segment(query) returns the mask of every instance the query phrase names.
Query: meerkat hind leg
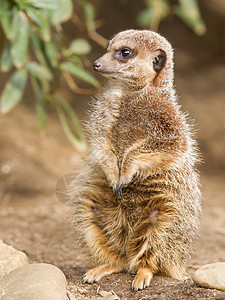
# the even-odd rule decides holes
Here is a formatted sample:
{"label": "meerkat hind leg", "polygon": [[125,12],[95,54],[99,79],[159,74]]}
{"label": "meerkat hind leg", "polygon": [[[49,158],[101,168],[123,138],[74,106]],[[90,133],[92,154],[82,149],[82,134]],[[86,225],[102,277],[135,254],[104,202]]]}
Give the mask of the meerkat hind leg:
{"label": "meerkat hind leg", "polygon": [[104,264],[89,270],[84,276],[84,280],[83,278],[84,283],[90,283],[90,284],[94,282],[98,282],[103,276],[109,275],[115,273],[121,272],[123,270],[117,267],[112,267],[107,264]]}
{"label": "meerkat hind leg", "polygon": [[144,268],[139,268],[137,273],[132,283],[132,290],[136,291],[141,290],[149,286],[151,281],[153,277],[153,273],[150,268],[146,267],[142,267]]}

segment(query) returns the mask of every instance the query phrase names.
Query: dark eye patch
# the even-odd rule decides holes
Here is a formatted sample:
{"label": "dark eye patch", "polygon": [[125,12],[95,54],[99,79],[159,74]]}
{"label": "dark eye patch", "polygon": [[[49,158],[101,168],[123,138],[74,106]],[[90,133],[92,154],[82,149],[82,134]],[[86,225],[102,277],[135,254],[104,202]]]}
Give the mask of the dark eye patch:
{"label": "dark eye patch", "polygon": [[130,58],[134,57],[136,55],[134,51],[132,49],[128,48],[122,48],[120,49],[115,51],[114,55],[115,59],[125,62]]}

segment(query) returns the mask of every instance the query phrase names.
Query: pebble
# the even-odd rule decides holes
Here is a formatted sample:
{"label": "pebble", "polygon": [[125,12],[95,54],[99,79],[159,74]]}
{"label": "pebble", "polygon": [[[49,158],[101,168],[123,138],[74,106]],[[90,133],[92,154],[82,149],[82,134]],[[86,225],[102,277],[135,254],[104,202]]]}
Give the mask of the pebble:
{"label": "pebble", "polygon": [[194,282],[200,286],[202,286],[208,288],[212,288],[221,290],[225,290],[225,262],[218,262],[216,263],[208,264],[195,271],[193,278],[192,278]]}
{"label": "pebble", "polygon": [[3,300],[56,300],[67,300],[67,282],[65,276],[61,270],[55,266],[50,264],[42,263],[37,263],[35,264],[28,264],[14,270],[4,278],[0,282],[0,299]]}
{"label": "pebble", "polygon": [[0,279],[7,275],[8,274],[13,270],[26,264],[28,264],[28,259],[25,253],[22,252],[17,250],[11,246],[9,246],[6,244],[1,240],[0,241]]}

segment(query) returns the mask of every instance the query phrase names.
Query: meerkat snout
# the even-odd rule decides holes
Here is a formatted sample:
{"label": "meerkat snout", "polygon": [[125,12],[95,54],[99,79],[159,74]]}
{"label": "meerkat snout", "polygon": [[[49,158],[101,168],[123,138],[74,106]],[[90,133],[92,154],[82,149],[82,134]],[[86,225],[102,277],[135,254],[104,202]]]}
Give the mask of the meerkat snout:
{"label": "meerkat snout", "polygon": [[102,65],[99,61],[95,61],[97,62],[94,62],[93,67],[95,71],[101,70],[100,69]]}

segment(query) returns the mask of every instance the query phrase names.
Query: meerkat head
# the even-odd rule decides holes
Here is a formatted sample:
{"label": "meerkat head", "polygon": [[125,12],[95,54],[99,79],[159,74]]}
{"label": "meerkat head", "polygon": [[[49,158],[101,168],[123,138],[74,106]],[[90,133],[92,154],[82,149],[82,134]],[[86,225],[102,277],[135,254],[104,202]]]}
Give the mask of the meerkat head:
{"label": "meerkat head", "polygon": [[150,82],[157,86],[163,86],[167,85],[171,86],[173,83],[173,51],[169,42],[162,36],[150,30],[129,30],[118,33],[111,41],[110,40],[107,48],[107,52],[94,63],[94,69],[109,78],[117,80],[122,83],[134,85],[135,84],[142,86]]}

